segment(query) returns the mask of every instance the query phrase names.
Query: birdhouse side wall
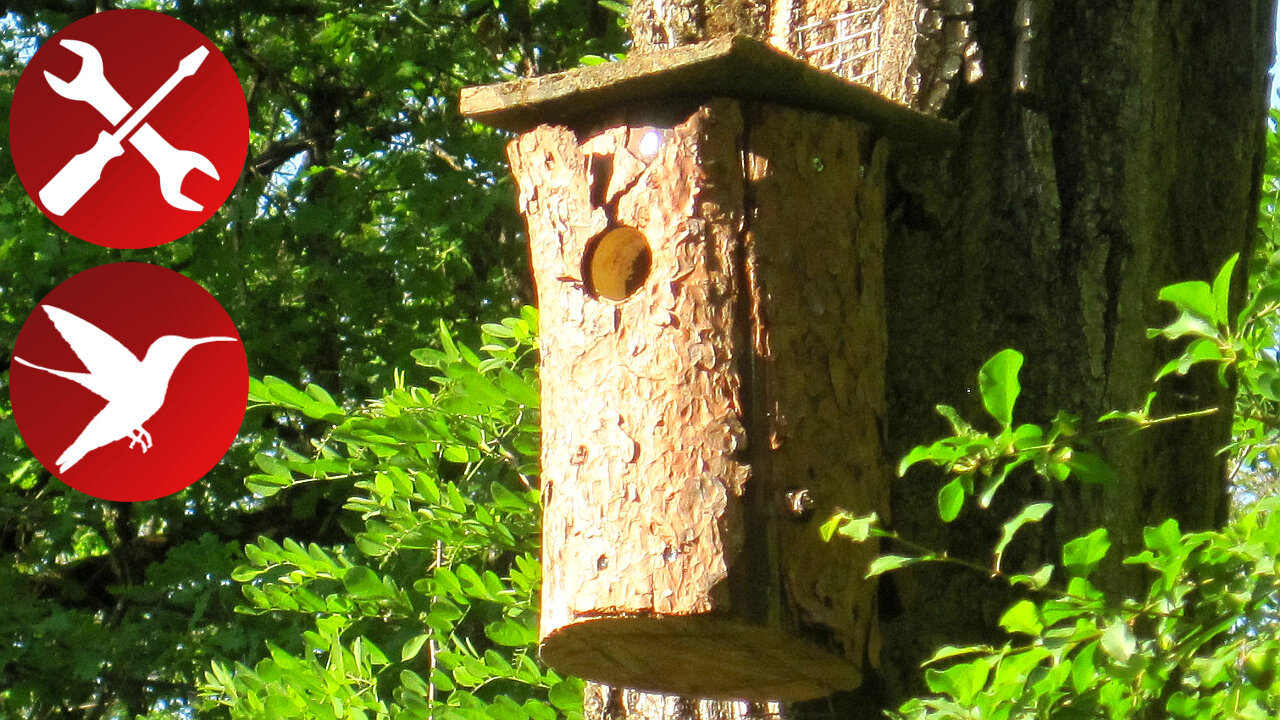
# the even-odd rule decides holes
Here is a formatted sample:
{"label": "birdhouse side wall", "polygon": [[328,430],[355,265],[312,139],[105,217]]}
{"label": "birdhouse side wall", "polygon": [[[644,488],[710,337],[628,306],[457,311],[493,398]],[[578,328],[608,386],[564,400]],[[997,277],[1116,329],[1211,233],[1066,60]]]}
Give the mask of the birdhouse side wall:
{"label": "birdhouse side wall", "polygon": [[753,340],[749,406],[755,409],[752,464],[782,517],[775,525],[785,607],[802,633],[837,648],[846,658],[878,657],[874,618],[877,584],[864,576],[878,549],[874,543],[822,542],[818,527],[837,511],[888,514],[889,473],[884,452],[884,374],[887,352],[883,279],[884,195],[888,141],[874,141],[865,127],[853,120],[770,105],[748,105],[745,110],[748,142],[746,181],[752,205],[744,238],[749,287],[754,299],[751,328]]}

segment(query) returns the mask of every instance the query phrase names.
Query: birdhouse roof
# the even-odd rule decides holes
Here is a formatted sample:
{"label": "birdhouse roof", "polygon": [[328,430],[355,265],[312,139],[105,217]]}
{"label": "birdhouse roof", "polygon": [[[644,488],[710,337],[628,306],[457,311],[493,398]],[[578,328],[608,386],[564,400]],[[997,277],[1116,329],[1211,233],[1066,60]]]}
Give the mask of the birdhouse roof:
{"label": "birdhouse roof", "polygon": [[854,117],[899,144],[926,148],[946,146],[958,137],[954,124],[919,112],[784,53],[754,38],[736,35],[629,57],[625,59],[512,82],[464,88],[459,101],[462,114],[499,129],[522,132],[542,123],[561,123],[573,126],[598,122],[616,111],[659,104],[700,103],[717,97],[768,102],[809,110]]}

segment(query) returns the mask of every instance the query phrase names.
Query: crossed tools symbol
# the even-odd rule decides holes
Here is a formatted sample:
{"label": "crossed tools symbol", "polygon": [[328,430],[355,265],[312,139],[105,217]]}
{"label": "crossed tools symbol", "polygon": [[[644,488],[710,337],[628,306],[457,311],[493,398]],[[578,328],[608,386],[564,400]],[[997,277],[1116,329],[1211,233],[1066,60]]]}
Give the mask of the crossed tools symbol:
{"label": "crossed tools symbol", "polygon": [[104,76],[102,57],[93,45],[83,41],[60,39],[61,46],[82,58],[81,68],[75,78],[67,82],[45,71],[44,75],[51,89],[63,98],[88,103],[115,128],[114,132],[101,131],[93,147],[71,158],[39,191],[39,198],[49,212],[60,217],[73,207],[99,180],[106,164],[125,152],[121,142],[127,140],[150,164],[158,174],[161,193],[167,203],[177,209],[188,211],[201,211],[202,205],[183,195],[181,189],[186,176],[195,169],[217,180],[219,176],[213,163],[200,153],[174,148],[144,119],[182,80],[194,74],[208,55],[208,48],[200,47],[181,60],[175,73],[135,111],[119,94]]}

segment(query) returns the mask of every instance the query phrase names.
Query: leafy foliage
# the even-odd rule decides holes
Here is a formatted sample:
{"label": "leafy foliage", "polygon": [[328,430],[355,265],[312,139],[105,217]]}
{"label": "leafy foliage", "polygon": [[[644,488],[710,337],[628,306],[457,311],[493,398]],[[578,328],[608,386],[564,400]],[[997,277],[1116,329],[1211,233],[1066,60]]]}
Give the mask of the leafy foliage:
{"label": "leafy foliage", "polygon": [[1146,598],[1110,598],[1091,583],[1088,577],[1111,547],[1102,529],[1067,544],[1063,550],[1064,587],[1037,587],[1041,601],[1022,599],[1008,609],[999,622],[1011,637],[1003,646],[943,647],[926,664],[926,683],[936,696],[910,700],[895,715],[904,718],[1130,718],[1150,715],[1174,718],[1270,718],[1280,711],[1280,689],[1274,686],[1280,638],[1276,637],[1274,615],[1279,591],[1273,558],[1280,547],[1280,503],[1272,498],[1252,506],[1226,530],[1183,534],[1173,519],[1144,532],[1145,550],[1124,560],[1150,569],[1153,580]]}
{"label": "leafy foliage", "polygon": [[247,562],[232,573],[248,600],[237,611],[255,616],[289,614],[315,621],[290,647],[269,642],[266,657],[253,666],[215,661],[203,684],[208,706],[223,705],[237,718],[439,717],[549,720],[580,715],[582,683],[541,668],[535,659],[536,619],[534,600],[540,576],[536,555],[537,493],[534,487],[538,392],[527,360],[535,348],[536,315],[527,307],[522,317],[485,326],[483,355],[474,353],[440,329],[441,350],[418,351],[417,360],[433,370],[432,389],[398,385],[358,411],[345,412],[315,385],[300,390],[272,377],[254,386],[254,399],[333,423],[310,457],[286,451],[258,456],[259,472],[247,482],[261,495],[286,494],[307,483],[352,484],[346,507],[361,517],[352,544],[329,546],[263,538],[245,548]]}
{"label": "leafy foliage", "polygon": [[[1070,718],[1271,718],[1280,713],[1280,686],[1275,685],[1280,646],[1275,617],[1280,591],[1275,561],[1280,544],[1280,498],[1270,497],[1245,506],[1223,530],[1183,533],[1174,519],[1144,530],[1144,550],[1123,560],[1147,569],[1150,585],[1144,598],[1108,595],[1090,580],[1113,546],[1103,528],[1064,543],[1058,563],[1012,573],[1001,566],[1004,554],[1020,530],[1043,520],[1053,510],[1051,502],[1030,503],[1005,522],[988,565],[924,547],[881,525],[878,517],[838,515],[823,526],[827,538],[839,534],[859,543],[881,537],[909,553],[881,555],[867,570],[873,576],[921,562],[945,562],[982,572],[1025,593],[999,619],[1009,638],[1004,644],[940,648],[925,664],[925,682],[932,695],[906,701],[893,716],[910,720]],[[1097,477],[1095,460],[1083,474],[1073,464],[1081,456],[1065,442],[1076,442],[1073,423],[1059,418],[1049,430],[1030,425],[1020,432],[1035,443],[1020,443],[1012,422],[1022,356],[1006,349],[986,363],[978,375],[983,403],[1000,428],[996,435],[977,431],[949,408],[938,408],[951,423],[954,435],[911,450],[900,468],[927,461],[943,468],[952,476],[938,492],[940,519],[951,522],[981,479],[980,507],[986,508],[1009,469],[1027,464],[1048,481]],[[1241,375],[1241,405],[1246,408],[1271,401],[1258,387],[1280,372],[1273,355],[1258,352],[1256,325],[1270,322],[1256,295],[1232,323],[1227,311],[1230,281],[1236,260],[1232,258],[1211,282],[1186,282],[1164,288],[1159,297],[1175,306],[1178,316],[1150,335],[1190,341],[1157,375],[1184,374],[1198,364],[1212,364],[1225,384],[1232,369]],[[1199,411],[1152,419],[1150,398],[1141,411],[1107,413],[1101,420],[1122,421],[1141,428],[1205,414]]]}
{"label": "leafy foliage", "polygon": [[[63,486],[35,462],[17,434],[3,381],[0,386],[0,633],[0,717],[189,717],[211,658],[236,659],[253,668],[273,646],[300,654],[299,637],[314,624],[302,613],[235,614],[241,593],[229,574],[244,561],[243,547],[260,536],[331,548],[350,542],[357,527],[344,518],[350,481],[294,483],[287,491],[252,493],[243,478],[257,473],[252,489],[272,486],[260,464],[311,456],[316,442],[370,397],[379,397],[424,344],[443,352],[436,330],[442,321],[470,345],[480,339],[480,325],[507,317],[532,296],[524,266],[526,251],[503,158],[504,134],[460,118],[456,103],[459,88],[573,66],[586,54],[608,55],[623,48],[617,13],[591,0],[528,3],[394,0],[374,5],[323,0],[124,1],[95,3],[37,0],[7,5],[0,17],[0,114],[7,117],[8,99],[28,58],[56,32],[97,7],[140,7],[168,12],[209,35],[233,64],[244,86],[251,128],[249,156],[235,191],[218,213],[190,236],[147,251],[111,251],[69,237],[39,213],[18,182],[6,144],[0,148],[0,373],[7,368],[17,331],[38,300],[65,278],[89,267],[116,261],[147,261],[178,270],[208,288],[228,310],[246,343],[251,373],[276,389],[312,385],[310,400],[282,398],[249,410],[237,443],[218,467],[184,493],[143,504],[102,503]],[[406,388],[424,382],[412,369],[402,382]]]}
{"label": "leafy foliage", "polygon": [[1013,470],[1030,463],[1038,474],[1056,481],[1064,481],[1074,473],[1086,481],[1101,482],[1108,478],[1106,468],[1095,455],[1075,450],[1063,443],[1077,434],[1078,418],[1061,412],[1048,427],[1031,424],[1014,425],[1013,410],[1021,389],[1018,377],[1024,356],[1007,348],[991,358],[979,371],[979,387],[984,406],[1000,427],[996,433],[982,432],[963,419],[955,409],[946,405],[937,405],[937,411],[951,426],[953,434],[929,445],[914,447],[899,463],[899,474],[903,476],[911,466],[924,461],[944,468],[952,478],[938,491],[938,515],[947,523],[958,517],[967,498],[976,496],[979,507],[985,509]]}

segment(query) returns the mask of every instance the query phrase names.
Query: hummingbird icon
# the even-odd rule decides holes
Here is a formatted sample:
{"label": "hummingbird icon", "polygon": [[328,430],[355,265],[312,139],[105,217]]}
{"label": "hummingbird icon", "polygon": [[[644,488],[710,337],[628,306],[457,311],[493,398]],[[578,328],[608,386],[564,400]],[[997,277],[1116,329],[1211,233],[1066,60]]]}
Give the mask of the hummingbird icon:
{"label": "hummingbird icon", "polygon": [[125,438],[130,438],[129,448],[140,446],[144,453],[153,446],[151,435],[143,426],[163,406],[172,375],[186,354],[200,344],[225,341],[237,342],[236,338],[221,336],[190,338],[172,335],[161,336],[152,343],[141,361],[115,338],[91,323],[57,307],[41,305],[55,328],[88,372],[74,372],[47,368],[17,357],[13,359],[20,364],[76,382],[107,401],[107,405],[93,417],[79,435],[56,460],[59,471],[66,471],[90,452]]}

